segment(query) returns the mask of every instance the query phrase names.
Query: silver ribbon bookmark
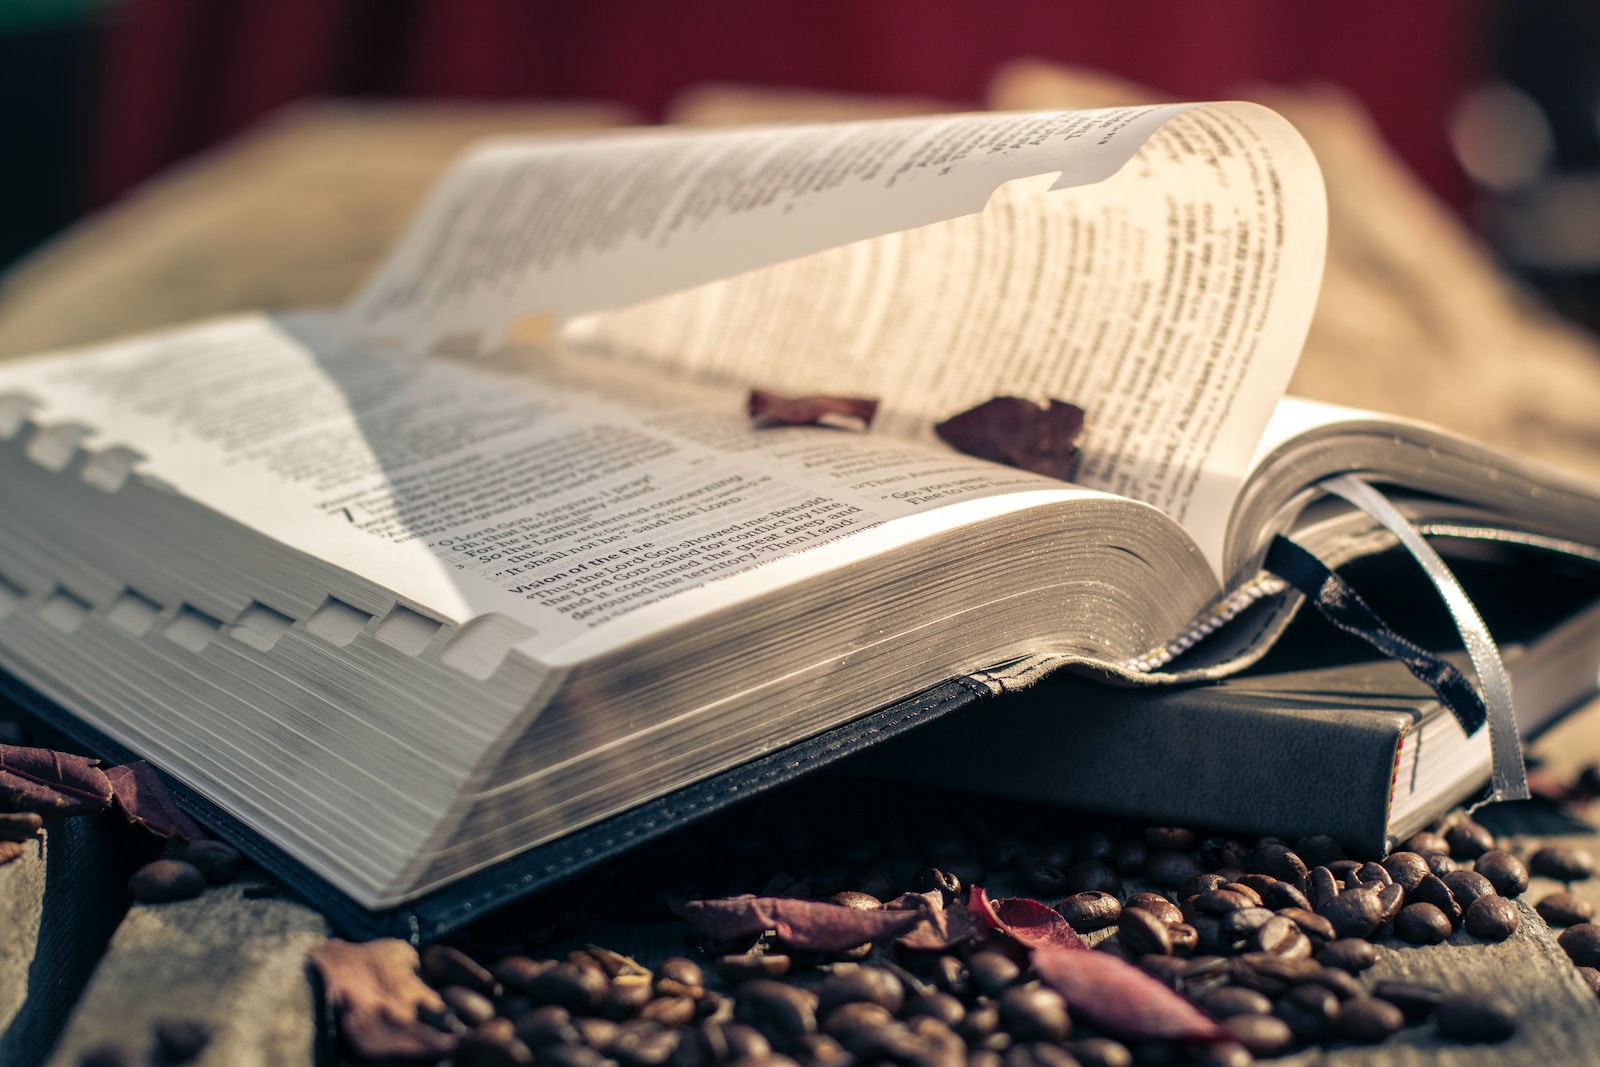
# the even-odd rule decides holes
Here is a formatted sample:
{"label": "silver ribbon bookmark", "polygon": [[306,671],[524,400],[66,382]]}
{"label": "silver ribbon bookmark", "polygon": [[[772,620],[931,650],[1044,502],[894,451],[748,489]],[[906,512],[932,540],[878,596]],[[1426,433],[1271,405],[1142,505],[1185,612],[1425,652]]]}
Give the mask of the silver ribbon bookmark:
{"label": "silver ribbon bookmark", "polygon": [[1491,802],[1529,798],[1525,767],[1514,712],[1510,682],[1493,639],[1473,604],[1441,557],[1389,500],[1364,481],[1353,475],[1341,475],[1321,481],[1319,487],[1350,502],[1389,529],[1422,567],[1449,610],[1475,670],[1488,712],[1492,765],[1492,794],[1469,809]]}

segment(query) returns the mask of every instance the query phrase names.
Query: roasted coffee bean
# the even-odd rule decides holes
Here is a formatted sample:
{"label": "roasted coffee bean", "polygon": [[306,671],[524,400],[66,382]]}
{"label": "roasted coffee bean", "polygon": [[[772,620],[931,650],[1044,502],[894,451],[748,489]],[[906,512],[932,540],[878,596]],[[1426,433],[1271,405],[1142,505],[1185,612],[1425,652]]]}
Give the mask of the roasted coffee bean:
{"label": "roasted coffee bean", "polygon": [[169,1019],[156,1020],[153,1029],[156,1045],[165,1063],[175,1065],[189,1063],[199,1056],[211,1039],[211,1028],[197,1019]]}
{"label": "roasted coffee bean", "polygon": [[1312,980],[1321,970],[1320,964],[1308,959],[1291,959],[1258,952],[1249,952],[1230,960],[1229,971],[1233,982],[1237,985],[1260,992],[1270,997],[1276,997],[1292,986]]}
{"label": "roasted coffee bean", "polygon": [[1271,884],[1259,893],[1263,906],[1280,911],[1286,908],[1299,908],[1311,912],[1311,908],[1309,900],[1304,892],[1295,886],[1279,880],[1273,880]]}
{"label": "roasted coffee bean", "polygon": [[1394,882],[1402,885],[1408,894],[1414,892],[1423,877],[1431,873],[1424,857],[1414,852],[1396,852],[1391,854],[1382,861],[1382,866]]}
{"label": "roasted coffee bean", "polygon": [[680,955],[663,959],[656,970],[657,981],[670,981],[685,987],[697,988],[704,986],[704,974],[702,968],[695,962]]}
{"label": "roasted coffee bean", "polygon": [[755,980],[777,978],[787,974],[793,965],[789,955],[770,953],[746,953],[717,957],[714,966],[720,976],[729,983],[734,984]]}
{"label": "roasted coffee bean", "polygon": [[[1186,925],[1195,932],[1195,944],[1194,951],[1204,954],[1222,954],[1234,951],[1222,929],[1221,920],[1216,916],[1196,914],[1192,921],[1186,924],[1174,924],[1174,926]],[[1168,937],[1170,941],[1172,927],[1168,927]]]}
{"label": "roasted coffee bean", "polygon": [[1144,830],[1143,837],[1146,846],[1151,852],[1168,851],[1188,851],[1196,847],[1197,837],[1191,829],[1178,827],[1149,827]]}
{"label": "roasted coffee bean", "polygon": [[421,971],[424,977],[436,987],[451,985],[462,986],[489,997],[498,996],[500,991],[499,984],[488,969],[461,950],[444,944],[433,944],[423,950],[420,957]]}
{"label": "roasted coffee bean", "polygon": [[536,1002],[561,1006],[578,1015],[594,1014],[601,1006],[609,985],[598,966],[591,969],[569,962],[559,962],[533,977],[523,989]]}
{"label": "roasted coffee bean", "polygon": [[438,990],[447,1007],[469,1028],[478,1027],[496,1015],[496,1009],[493,1000],[477,990],[458,985],[446,985]]}
{"label": "roasted coffee bean", "polygon": [[1311,910],[1316,911],[1335,898],[1340,892],[1342,887],[1339,880],[1327,866],[1319,866],[1311,871],[1308,879],[1309,883],[1307,897],[1312,906]]}
{"label": "roasted coffee bean", "polygon": [[1293,843],[1291,851],[1307,869],[1345,858],[1345,851],[1335,838],[1324,834],[1315,834],[1302,837]]}
{"label": "roasted coffee bean", "polygon": [[1346,971],[1336,967],[1324,965],[1309,980],[1328,989],[1342,1001],[1364,994],[1364,988],[1359,980]]}
{"label": "roasted coffee bean", "polygon": [[831,974],[818,983],[814,990],[817,997],[817,1014],[825,1018],[834,1008],[846,1003],[867,1002],[878,1004],[893,1014],[900,1012],[905,1000],[904,985],[895,974],[885,968],[865,966]]}
{"label": "roasted coffee bean", "polygon": [[1004,1060],[1000,1052],[990,1049],[976,1048],[969,1050],[967,1060],[967,1067],[1004,1067]]}
{"label": "roasted coffee bean", "polygon": [[1389,871],[1380,863],[1373,861],[1367,861],[1355,873],[1362,884],[1373,884],[1386,885],[1393,884],[1394,880]]}
{"label": "roasted coffee bean", "polygon": [[1593,923],[1587,922],[1571,926],[1557,937],[1558,944],[1576,966],[1600,967],[1600,927]]}
{"label": "roasted coffee bean", "polygon": [[1365,861],[1354,859],[1345,859],[1332,862],[1326,865],[1335,878],[1339,880],[1341,884],[1345,884],[1349,876],[1358,871],[1363,865]]}
{"label": "roasted coffee bean", "polygon": [[1328,920],[1305,908],[1299,907],[1287,907],[1278,909],[1278,914],[1293,921],[1307,936],[1316,947],[1336,939],[1336,935],[1331,924]]}
{"label": "roasted coffee bean", "polygon": [[1253,901],[1243,894],[1230,889],[1223,888],[1202,893],[1195,897],[1191,903],[1195,911],[1202,914],[1221,915],[1246,908],[1259,906],[1259,900]]}
{"label": "roasted coffee bean", "polygon": [[1537,914],[1552,926],[1571,926],[1590,921],[1594,915],[1594,907],[1588,900],[1566,891],[1557,891],[1542,898],[1535,907]]}
{"label": "roasted coffee bean", "polygon": [[585,1043],[587,1038],[579,1029],[570,1013],[564,1008],[553,1005],[545,1005],[521,1015],[515,1022],[515,1035],[531,1048],[538,1049],[547,1045]]}
{"label": "roasted coffee bean", "polygon": [[1142,867],[1143,876],[1150,882],[1160,887],[1175,888],[1179,887],[1202,871],[1198,861],[1186,853],[1170,851],[1150,853]]}
{"label": "roasted coffee bean", "polygon": [[554,961],[544,960],[535,960],[525,956],[513,954],[494,961],[488,968],[492,976],[507,988],[525,994],[529,985],[539,974],[555,965]]}
{"label": "roasted coffee bean", "polygon": [[1181,956],[1188,956],[1197,951],[1199,943],[1199,931],[1192,925],[1181,921],[1168,925],[1167,932],[1172,948],[1173,954]]}
{"label": "roasted coffee bean", "polygon": [[1190,1052],[1186,1062],[1194,1067],[1251,1067],[1256,1061],[1252,1053],[1237,1041],[1226,1040],[1213,1042],[1199,1047]]}
{"label": "roasted coffee bean", "polygon": [[1258,845],[1251,855],[1251,867],[1256,871],[1300,888],[1305,885],[1309,870],[1303,859],[1290,848],[1282,843],[1267,843]]}
{"label": "roasted coffee bean", "polygon": [[1065,1039],[1070,1030],[1066,1002],[1058,993],[1037,983],[1032,982],[1005,990],[998,999],[1002,1026],[1017,1040],[1059,1042]]}
{"label": "roasted coffee bean", "polygon": [[947,1026],[954,1028],[961,1023],[966,1013],[966,1008],[958,998],[947,993],[938,991],[931,991],[910,997],[905,1003],[904,1014],[909,1018],[924,1016],[938,1019]]}
{"label": "roasted coffee bean", "polygon": [[1133,1054],[1125,1045],[1110,1038],[1096,1036],[1068,1042],[1065,1047],[1068,1052],[1077,1059],[1081,1067],[1133,1067]]}
{"label": "roasted coffee bean", "polygon": [[951,955],[942,955],[936,959],[932,970],[934,983],[940,989],[957,997],[966,998],[972,989],[971,975],[965,963],[958,957]]}
{"label": "roasted coffee bean", "polygon": [[1118,926],[1117,939],[1136,957],[1152,954],[1167,955],[1172,954],[1172,942],[1167,925],[1147,911],[1129,908],[1121,913]]}
{"label": "roasted coffee bean", "polygon": [[33,812],[0,812],[0,841],[25,842],[37,836],[43,825],[43,816]]}
{"label": "roasted coffee bean", "polygon": [[961,1024],[955,1028],[957,1033],[965,1039],[969,1045],[975,1047],[985,1039],[999,1030],[1000,1018],[998,1004],[992,1000],[984,1000],[969,1007]]}
{"label": "roasted coffee bean", "polygon": [[1475,994],[1457,994],[1443,998],[1435,1011],[1435,1021],[1441,1034],[1454,1040],[1489,1042],[1501,1041],[1510,1037],[1517,1029],[1518,1015],[1515,1004],[1503,997],[1495,994],[1479,993]]}
{"label": "roasted coffee bean", "polygon": [[754,1027],[778,1048],[792,1047],[792,1043],[802,1035],[817,1031],[815,995],[788,984],[767,979],[757,979],[746,983],[739,988],[734,1010],[735,1020]]}
{"label": "roasted coffee bean", "polygon": [[1381,886],[1378,890],[1378,897],[1383,921],[1388,922],[1394,919],[1406,904],[1404,887],[1394,883],[1390,883]]}
{"label": "roasted coffee bean", "polygon": [[1277,1056],[1288,1050],[1294,1044],[1294,1034],[1287,1023],[1273,1015],[1253,1014],[1239,1014],[1220,1021],[1220,1025],[1229,1035],[1255,1056],[1264,1058]]}
{"label": "roasted coffee bean", "polygon": [[607,1067],[612,1062],[606,1056],[595,1049],[582,1044],[560,1044],[547,1046],[541,1050],[537,1060],[539,1067]]}
{"label": "roasted coffee bean", "polygon": [[493,1018],[461,1037],[453,1057],[454,1063],[462,1067],[530,1067],[534,1062],[533,1052],[516,1037],[512,1021],[504,1018]]}
{"label": "roasted coffee bean", "polygon": [[1429,903],[1440,909],[1451,922],[1453,927],[1459,925],[1463,914],[1463,909],[1448,885],[1440,877],[1430,874],[1422,879],[1417,888],[1407,896],[1411,902]]}
{"label": "roasted coffee bean", "polygon": [[1425,855],[1436,853],[1449,854],[1449,845],[1444,836],[1432,831],[1420,831],[1403,842],[1401,846],[1402,850]]}
{"label": "roasted coffee bean", "polygon": [[728,1052],[728,1056],[733,1059],[756,1058],[764,1058],[772,1054],[770,1043],[762,1032],[751,1025],[735,1022],[721,1023],[721,1029]]}
{"label": "roasted coffee bean", "polygon": [[1124,910],[1128,908],[1138,908],[1148,912],[1157,919],[1166,923],[1182,922],[1182,913],[1178,906],[1160,894],[1149,892],[1141,892],[1130,897],[1122,906]]}
{"label": "roasted coffee bean", "polygon": [[1463,820],[1447,828],[1444,835],[1449,853],[1454,859],[1474,859],[1494,848],[1494,835],[1484,827],[1469,820]]}
{"label": "roasted coffee bean", "polygon": [[963,886],[961,880],[953,874],[938,867],[927,867],[919,871],[912,879],[912,891],[919,893],[938,891],[946,904],[960,899],[963,893]]}
{"label": "roasted coffee bean", "polygon": [[1403,908],[1394,921],[1394,932],[1400,939],[1416,944],[1437,944],[1449,938],[1452,928],[1450,921],[1440,909],[1431,904],[1418,902]]}
{"label": "roasted coffee bean", "polygon": [[1494,895],[1493,885],[1483,876],[1474,871],[1466,870],[1458,870],[1446,876],[1443,880],[1460,906],[1463,913],[1477,898]]}
{"label": "roasted coffee bean", "polygon": [[1003,1067],[1078,1067],[1076,1060],[1061,1047],[1047,1042],[1018,1042],[1008,1049],[1002,1055]]}
{"label": "roasted coffee bean", "polygon": [[1346,938],[1331,941],[1321,947],[1316,954],[1316,960],[1327,967],[1336,967],[1348,973],[1356,974],[1373,966],[1377,959],[1378,948],[1364,939]]}
{"label": "roasted coffee bean", "polygon": [[1215,872],[1204,872],[1188,880],[1178,890],[1179,899],[1185,899],[1202,893],[1221,888],[1228,883],[1228,879]]}
{"label": "roasted coffee bean", "polygon": [[1433,1013],[1446,994],[1440,989],[1422,984],[1396,981],[1380,981],[1373,986],[1372,995],[1396,1005],[1405,1015],[1407,1019],[1414,1022],[1423,1020]]}
{"label": "roasted coffee bean", "polygon": [[989,997],[998,996],[1000,992],[1017,981],[1021,973],[1019,966],[1003,953],[986,949],[973,953],[967,960],[967,967],[978,990]]}
{"label": "roasted coffee bean", "polygon": [[[803,1062],[812,1067],[854,1067],[855,1058],[834,1039],[824,1034],[807,1034],[796,1040],[796,1053],[798,1060],[769,1051],[748,1067],[786,1067]],[[744,1058],[739,1058],[735,1062],[744,1062]],[[958,1062],[951,1067],[962,1067]]]}
{"label": "roasted coffee bean", "polygon": [[1511,936],[1517,930],[1519,923],[1519,912],[1516,904],[1500,896],[1481,897],[1465,911],[1463,923],[1468,932],[1474,936],[1488,941],[1501,941]]}
{"label": "roasted coffee bean", "polygon": [[1278,879],[1268,875],[1257,873],[1247,873],[1225,884],[1221,888],[1232,890],[1245,896],[1255,905],[1261,905],[1264,899],[1262,895],[1271,886],[1281,884]]}
{"label": "roasted coffee bean", "polygon": [[1272,1001],[1265,995],[1252,989],[1236,986],[1226,986],[1209,991],[1196,999],[1198,1004],[1213,1017],[1219,1020],[1241,1014],[1266,1014],[1272,1011]]}
{"label": "roasted coffee bean", "polygon": [[[967,1056],[966,1044],[946,1025],[934,1018],[923,1016],[906,1021],[905,1027],[908,1032],[923,1044],[923,1049],[913,1054],[910,1061],[916,1067],[965,1067]],[[838,1067],[848,1067],[841,1063]]]}
{"label": "roasted coffee bean", "polygon": [[686,1026],[695,1020],[697,1013],[697,1003],[693,998],[682,996],[660,996],[645,1003],[638,1013],[639,1020],[654,1023],[671,1028]]}
{"label": "roasted coffee bean", "polygon": [[1344,1001],[1341,1005],[1334,1026],[1335,1032],[1342,1038],[1361,1043],[1374,1043],[1382,1041],[1404,1027],[1406,1019],[1403,1012],[1393,1003],[1375,997],[1357,996]]}
{"label": "roasted coffee bean", "polygon": [[1274,1005],[1273,1013],[1287,1023],[1297,1039],[1308,1044],[1322,1041],[1330,1034],[1339,1011],[1339,1000],[1332,992],[1321,985],[1306,983],[1290,987]]}
{"label": "roasted coffee bean", "polygon": [[148,903],[179,901],[199,896],[206,888],[206,880],[199,869],[184,861],[164,859],[146,864],[135,872],[128,884],[128,890],[137,901]]}
{"label": "roasted coffee bean", "polygon": [[1431,872],[1442,879],[1446,876],[1459,868],[1458,864],[1445,852],[1424,854]]}
{"label": "roasted coffee bean", "polygon": [[[651,1002],[654,995],[653,984],[649,975],[619,975],[610,982],[601,998],[598,1010],[602,1016],[616,1020],[630,1018]],[[662,998],[667,999],[687,999],[683,998]]]}
{"label": "roasted coffee bean", "polygon": [[1253,906],[1229,912],[1220,916],[1224,937],[1239,938],[1252,934],[1276,916],[1271,910],[1258,906]]}
{"label": "roasted coffee bean", "polygon": [[1328,920],[1339,938],[1356,937],[1367,938],[1383,924],[1384,907],[1376,890],[1362,888],[1346,890],[1317,909],[1317,913]]}
{"label": "roasted coffee bean", "polygon": [[1172,955],[1153,953],[1139,956],[1134,961],[1141,969],[1164,984],[1175,989],[1180,987],[1188,965],[1188,961]]}
{"label": "roasted coffee bean", "polygon": [[1589,852],[1581,848],[1557,847],[1546,847],[1538,850],[1530,857],[1528,866],[1533,874],[1568,882],[1588,879],[1594,873],[1594,861]]}
{"label": "roasted coffee bean", "polygon": [[1202,863],[1213,869],[1229,867],[1242,869],[1248,862],[1249,848],[1242,842],[1236,839],[1223,837],[1212,837],[1202,841],[1198,848]]}
{"label": "roasted coffee bean", "polygon": [[1275,914],[1271,919],[1255,932],[1251,939],[1252,947],[1286,958],[1310,958],[1313,953],[1313,943],[1292,920]]}
{"label": "roasted coffee bean", "polygon": [[660,1067],[671,1059],[681,1040],[679,1032],[656,1021],[641,1019],[622,1024],[611,1045],[610,1056],[625,1067]]}
{"label": "roasted coffee bean", "polygon": [[1522,861],[1510,853],[1500,850],[1490,850],[1479,856],[1474,866],[1475,871],[1487,878],[1499,895],[1508,899],[1515,898],[1527,889],[1529,882],[1529,871]]}
{"label": "roasted coffee bean", "polygon": [[1115,870],[1103,863],[1093,860],[1076,862],[1066,869],[1062,887],[1054,893],[1040,893],[1039,895],[1048,898],[1092,891],[1119,893],[1122,887],[1122,880]]}
{"label": "roasted coffee bean", "polygon": [[1102,891],[1087,891],[1064,898],[1054,905],[1055,910],[1061,914],[1075,930],[1082,931],[1098,930],[1117,923],[1122,907],[1116,896]]}

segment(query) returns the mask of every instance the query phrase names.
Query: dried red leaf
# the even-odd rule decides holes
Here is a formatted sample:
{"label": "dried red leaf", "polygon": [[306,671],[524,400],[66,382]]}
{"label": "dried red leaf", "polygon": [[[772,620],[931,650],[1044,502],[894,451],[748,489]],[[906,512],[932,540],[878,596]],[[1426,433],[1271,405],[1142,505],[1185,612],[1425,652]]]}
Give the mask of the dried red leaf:
{"label": "dried red leaf", "polygon": [[109,768],[104,772],[110,783],[115,800],[130,822],[142,826],[158,836],[166,838],[177,837],[186,842],[206,839],[206,834],[180,807],[167,785],[146,761],[136,761],[129,764]]}
{"label": "dried red leaf", "polygon": [[750,392],[747,403],[748,413],[758,426],[801,425],[823,425],[853,429],[866,429],[874,418],[878,404],[877,399],[828,396],[791,397],[754,387]]}
{"label": "dried red leaf", "polygon": [[1059,912],[1035,900],[1016,897],[991,900],[981,886],[972,886],[967,909],[981,918],[988,926],[1000,930],[1030,949],[1083,950],[1087,947],[1068,922]]}
{"label": "dried red leaf", "polygon": [[1079,461],[1079,450],[1073,442],[1083,427],[1084,411],[1076,405],[1053,399],[1044,407],[1024,398],[1006,396],[994,398],[937,424],[933,429],[943,441],[964,453],[1062,480],[1072,480]]}
{"label": "dried red leaf", "polygon": [[95,759],[45,749],[0,744],[0,811],[32,811],[47,815],[73,815],[97,812],[105,809],[112,801],[111,784]]}
{"label": "dried red leaf", "polygon": [[1131,963],[1105,952],[1040,949],[1032,952],[1032,967],[1042,980],[1064,997],[1071,1012],[1101,1030],[1123,1039],[1158,1040],[1191,1043],[1225,1040],[1227,1032],[1184,997]]}
{"label": "dried red leaf", "polygon": [[437,1029],[418,1018],[421,1009],[440,1014],[444,1008],[442,997],[418,976],[419,956],[411,945],[396,939],[381,939],[360,945],[332,938],[309,952],[309,958],[321,977],[327,1002],[336,1015],[340,1034],[353,1050],[367,1058],[439,1058],[455,1050],[458,1038]]}
{"label": "dried red leaf", "polygon": [[907,949],[936,951],[949,949],[976,939],[984,932],[986,926],[981,919],[965,908],[946,909],[941,893],[935,891],[919,894],[908,893],[885,903],[885,908],[895,910],[914,910],[919,912],[919,921],[907,932],[894,940],[896,944]]}
{"label": "dried red leaf", "polygon": [[773,928],[781,940],[795,948],[826,952],[842,951],[867,942],[898,936],[914,927],[920,920],[920,912],[911,910],[862,910],[831,903],[793,898],[745,896],[689,901],[681,909],[685,918],[698,933],[721,940],[755,935]]}

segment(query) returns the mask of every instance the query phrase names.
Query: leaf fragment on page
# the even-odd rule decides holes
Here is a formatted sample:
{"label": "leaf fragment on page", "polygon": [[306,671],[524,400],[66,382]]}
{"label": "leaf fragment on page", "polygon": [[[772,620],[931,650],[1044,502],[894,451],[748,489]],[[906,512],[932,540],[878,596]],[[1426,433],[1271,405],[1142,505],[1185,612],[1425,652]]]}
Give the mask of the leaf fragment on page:
{"label": "leaf fragment on page", "polygon": [[1074,442],[1083,427],[1085,413],[1080,406],[1052,398],[1043,406],[1024,398],[1001,395],[934,425],[935,432],[947,445],[967,454],[1061,480],[1071,480],[1076,473],[1081,453]]}
{"label": "leaf fragment on page", "polygon": [[845,429],[864,430],[869,427],[876,413],[878,403],[877,399],[820,395],[814,396],[792,397],[759,388],[752,388],[747,401],[747,412],[759,428],[788,425],[819,425]]}

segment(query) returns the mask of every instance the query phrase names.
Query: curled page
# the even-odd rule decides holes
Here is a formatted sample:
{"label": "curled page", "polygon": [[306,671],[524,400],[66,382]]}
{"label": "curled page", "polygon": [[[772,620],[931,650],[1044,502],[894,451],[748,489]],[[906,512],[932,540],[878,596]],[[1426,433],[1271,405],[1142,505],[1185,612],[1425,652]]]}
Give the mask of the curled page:
{"label": "curled page", "polygon": [[879,428],[915,437],[933,422],[1002,393],[1071,401],[1088,411],[1078,482],[1154,504],[1185,524],[1219,573],[1224,525],[1258,439],[1292,372],[1315,301],[1325,244],[1325,197],[1311,153],[1286,121],[1257,105],[1216,103],[1058,113],[990,113],[762,129],[657,131],[572,141],[497,141],[476,152],[445,179],[392,255],[345,312],[352,326],[413,350],[494,348],[515,322],[550,340],[582,341],[608,353],[720,384],[879,397]]}

